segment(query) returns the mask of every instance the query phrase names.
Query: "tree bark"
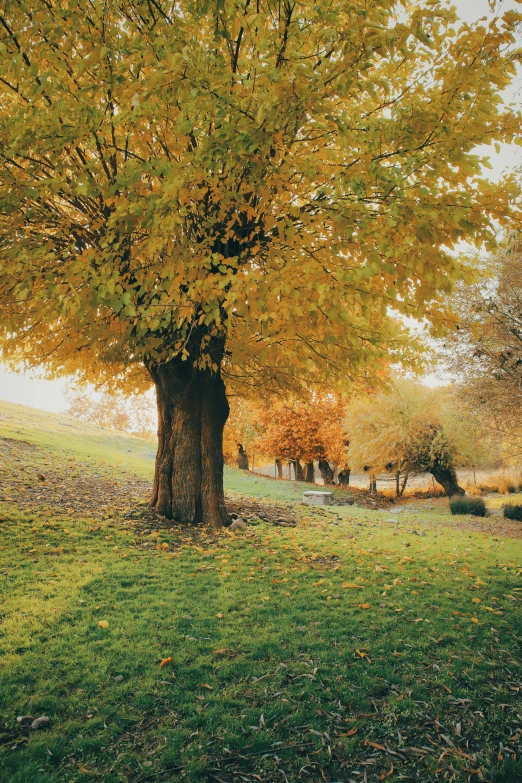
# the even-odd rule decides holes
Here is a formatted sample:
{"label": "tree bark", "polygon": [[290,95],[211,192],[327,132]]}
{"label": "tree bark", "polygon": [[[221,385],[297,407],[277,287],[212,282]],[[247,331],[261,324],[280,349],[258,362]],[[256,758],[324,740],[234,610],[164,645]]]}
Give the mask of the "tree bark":
{"label": "tree bark", "polygon": [[314,483],[315,481],[315,476],[314,463],[315,462],[311,461],[306,464],[305,481],[309,483]]}
{"label": "tree bark", "polygon": [[339,472],[338,477],[338,482],[340,486],[349,486],[350,482],[350,477],[351,471],[349,468],[345,468]]}
{"label": "tree bark", "polygon": [[323,460],[319,460],[318,465],[321,476],[325,484],[333,484],[333,471],[331,467],[327,461]]}
{"label": "tree bark", "polygon": [[191,362],[177,358],[161,365],[147,367],[155,384],[158,410],[158,447],[152,496],[149,506],[166,518],[189,524],[210,524],[219,528],[228,521],[224,498],[223,479],[223,430],[229,411],[224,384],[219,371],[197,370]]}
{"label": "tree bark", "polygon": [[450,497],[457,495],[462,496],[466,494],[464,489],[459,486],[455,469],[452,466],[446,467],[433,466],[430,471],[437,482],[442,486],[445,491],[447,496]]}
{"label": "tree bark", "polygon": [[304,477],[303,468],[300,462],[300,460],[293,460],[295,479],[298,481],[305,481]]}
{"label": "tree bark", "polygon": [[276,467],[277,471],[277,478],[282,479],[283,477],[283,467],[282,463],[280,459],[276,459],[275,462]]}
{"label": "tree bark", "polygon": [[237,462],[238,468],[244,470],[249,471],[248,460],[248,456],[242,444],[238,442],[238,453]]}

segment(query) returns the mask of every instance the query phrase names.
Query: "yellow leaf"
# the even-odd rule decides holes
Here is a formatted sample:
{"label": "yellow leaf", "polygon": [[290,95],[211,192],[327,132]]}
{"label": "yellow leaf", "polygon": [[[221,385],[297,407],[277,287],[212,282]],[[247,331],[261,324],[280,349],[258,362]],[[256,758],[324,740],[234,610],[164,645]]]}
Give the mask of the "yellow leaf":
{"label": "yellow leaf", "polygon": [[351,588],[362,589],[363,586],[362,585],[358,585],[354,583],[343,582],[342,584],[342,588]]}
{"label": "yellow leaf", "polygon": [[368,603],[363,603],[359,604],[359,607],[363,609],[368,609],[370,608],[370,604]]}
{"label": "yellow leaf", "polygon": [[472,602],[476,604],[480,604],[481,603],[481,599],[474,597],[473,599],[472,597]]}
{"label": "yellow leaf", "polygon": [[109,627],[109,624],[107,620],[101,620],[98,622],[98,626],[105,629]]}
{"label": "yellow leaf", "polygon": [[173,660],[171,656],[170,656],[161,660],[159,667],[162,668]]}
{"label": "yellow leaf", "polygon": [[478,624],[479,622],[477,618],[473,617],[471,618],[471,622]]}
{"label": "yellow leaf", "polygon": [[216,614],[216,617],[219,619],[223,619],[223,615],[224,616],[222,612],[220,612]]}

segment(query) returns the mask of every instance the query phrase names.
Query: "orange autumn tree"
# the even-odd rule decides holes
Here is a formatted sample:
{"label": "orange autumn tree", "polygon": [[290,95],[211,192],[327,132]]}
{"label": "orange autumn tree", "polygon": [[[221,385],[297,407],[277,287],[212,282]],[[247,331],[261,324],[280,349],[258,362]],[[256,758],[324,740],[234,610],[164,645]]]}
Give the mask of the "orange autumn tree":
{"label": "orange autumn tree", "polygon": [[12,365],[44,366],[51,375],[73,374],[132,393],[155,386],[159,424],[158,449],[151,505],[159,514],[189,523],[226,523],[223,483],[223,430],[229,411],[227,394],[243,387],[298,393],[321,384],[347,383],[373,374],[383,361],[410,362],[401,316],[425,319],[437,328],[446,320],[440,297],[465,270],[449,251],[460,241],[492,245],[496,228],[517,214],[517,184],[509,177],[493,183],[483,176],[484,144],[511,142],[521,129],[519,113],[500,99],[517,70],[516,31],[521,16],[492,2],[492,19],[464,25],[445,2],[398,0],[256,0],[103,0],[3,0],[0,15],[0,356]]}
{"label": "orange autumn tree", "polygon": [[261,410],[260,421],[263,432],[257,443],[257,448],[265,454],[272,456],[276,461],[281,477],[281,461],[286,460],[293,465],[296,479],[314,482],[314,461],[318,462],[321,473],[326,482],[333,480],[333,472],[329,463],[345,467],[347,440],[342,425],[345,411],[343,402],[333,395],[314,395],[310,401],[297,401],[279,400]]}

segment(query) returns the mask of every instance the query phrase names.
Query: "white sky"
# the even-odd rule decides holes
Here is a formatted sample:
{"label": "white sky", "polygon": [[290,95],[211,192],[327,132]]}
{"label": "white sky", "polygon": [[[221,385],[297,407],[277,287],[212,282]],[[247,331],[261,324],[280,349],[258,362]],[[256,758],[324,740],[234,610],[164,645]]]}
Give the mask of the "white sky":
{"label": "white sky", "polygon": [[[61,412],[66,408],[67,404],[64,394],[67,379],[51,380],[46,380],[42,371],[29,373],[8,371],[0,365],[0,399],[54,412]],[[522,151],[520,147],[513,148],[504,144],[500,154],[496,154],[493,149],[489,147],[485,148],[484,153],[490,155],[493,168],[488,174],[493,179],[497,179],[505,169],[511,169],[522,166]],[[489,13],[489,7],[488,0],[453,0],[460,17],[466,21],[473,21]],[[520,81],[505,99],[519,101],[522,89],[522,81]],[[502,10],[520,7],[512,0],[503,0]],[[434,375],[428,375],[425,380],[431,385],[441,382]]]}

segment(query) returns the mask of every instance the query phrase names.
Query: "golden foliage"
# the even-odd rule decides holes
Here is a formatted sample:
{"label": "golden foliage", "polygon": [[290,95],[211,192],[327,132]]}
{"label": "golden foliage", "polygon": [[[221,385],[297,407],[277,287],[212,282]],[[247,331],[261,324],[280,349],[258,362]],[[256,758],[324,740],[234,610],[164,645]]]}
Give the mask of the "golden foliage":
{"label": "golden foliage", "polygon": [[247,0],[225,0],[219,4],[136,0],[53,2],[11,0],[3,5],[0,45],[0,342],[6,362],[46,365],[53,373],[81,372],[87,380],[110,381],[135,391],[150,383],[142,364],[158,364],[178,355],[202,367],[217,367],[213,340],[227,338],[224,368],[228,384],[297,389],[313,381],[372,377],[383,361],[412,361],[407,333],[397,315],[425,318],[438,328],[448,317],[438,298],[464,271],[448,250],[464,238],[479,245],[494,243],[494,227],[516,214],[517,185],[509,178],[493,184],[481,175],[488,162],[477,150],[479,145],[513,141],[521,126],[518,113],[498,98],[515,74],[514,34],[521,16],[512,10],[496,14],[492,21],[461,26],[446,3],[307,0],[278,6],[259,0],[256,12]]}

